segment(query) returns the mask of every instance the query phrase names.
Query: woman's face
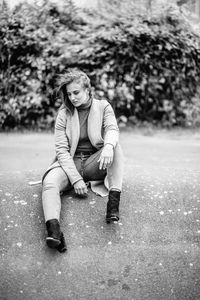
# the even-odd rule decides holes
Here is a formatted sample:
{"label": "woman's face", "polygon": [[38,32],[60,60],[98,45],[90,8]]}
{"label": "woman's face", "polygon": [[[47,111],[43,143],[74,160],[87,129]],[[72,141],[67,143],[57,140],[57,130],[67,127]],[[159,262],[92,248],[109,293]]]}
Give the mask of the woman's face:
{"label": "woman's face", "polygon": [[68,97],[71,103],[76,107],[78,107],[82,105],[83,104],[87,103],[87,102],[89,99],[89,91],[88,89],[83,87],[83,83],[82,85],[81,82],[75,81],[69,84],[68,84],[66,88]]}

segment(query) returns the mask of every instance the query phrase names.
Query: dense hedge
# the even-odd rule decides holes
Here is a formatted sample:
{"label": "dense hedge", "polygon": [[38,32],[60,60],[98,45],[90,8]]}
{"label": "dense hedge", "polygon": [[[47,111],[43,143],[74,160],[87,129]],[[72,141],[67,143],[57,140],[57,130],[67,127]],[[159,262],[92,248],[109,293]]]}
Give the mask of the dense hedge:
{"label": "dense hedge", "polygon": [[85,45],[80,50],[78,54],[80,67],[90,70],[93,77],[96,88],[96,93],[100,96],[110,99],[118,115],[122,114],[128,117],[132,122],[136,124],[140,121],[145,121],[166,126],[181,125],[185,126],[189,125],[200,125],[200,92],[199,88],[200,78],[200,57],[199,38],[195,37],[189,25],[181,17],[180,13],[174,13],[169,9],[165,15],[157,15],[149,20],[143,17],[139,17],[135,20],[130,21],[123,17],[112,18],[109,12],[104,25],[98,24],[95,29],[95,34],[91,34],[85,52]]}
{"label": "dense hedge", "polygon": [[137,124],[144,121],[165,126],[181,125],[186,126],[200,126],[200,91],[198,90],[200,81],[200,52],[198,38],[192,32],[190,28],[181,18],[180,14],[170,14],[169,9],[164,15],[149,19],[143,16],[139,16],[134,19],[112,13],[112,17],[95,13],[78,11],[71,1],[66,1],[63,7],[57,7],[46,0],[42,10],[36,5],[22,4],[12,12],[5,7],[0,13],[0,99],[1,103],[0,114],[0,125],[3,129],[19,126],[43,128],[48,128],[53,126],[56,111],[61,102],[53,96],[57,74],[72,66],[80,67],[90,75],[94,87],[96,96],[109,99],[113,106],[118,117],[125,116],[124,120]]}
{"label": "dense hedge", "polygon": [[67,1],[63,7],[59,9],[47,1],[42,8],[36,5],[33,6],[26,3],[19,5],[12,13],[6,6],[0,13],[0,49],[1,53],[0,62],[0,96],[1,100],[0,121],[1,128],[21,126],[29,126],[42,128],[51,127],[54,121],[55,110],[58,105],[52,97],[52,92],[57,74],[61,72],[66,66],[61,62],[63,53],[62,49],[64,44],[73,43],[73,35],[80,30],[78,27],[82,22],[76,14],[76,10],[71,1]]}

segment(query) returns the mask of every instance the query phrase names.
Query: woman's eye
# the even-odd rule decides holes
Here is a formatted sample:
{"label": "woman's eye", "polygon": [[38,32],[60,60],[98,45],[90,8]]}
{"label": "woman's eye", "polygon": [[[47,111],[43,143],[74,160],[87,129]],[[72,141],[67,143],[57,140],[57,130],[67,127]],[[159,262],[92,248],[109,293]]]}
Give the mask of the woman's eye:
{"label": "woman's eye", "polygon": [[71,97],[73,95],[78,95],[80,91],[75,91],[71,93],[69,92],[67,93],[68,97]]}

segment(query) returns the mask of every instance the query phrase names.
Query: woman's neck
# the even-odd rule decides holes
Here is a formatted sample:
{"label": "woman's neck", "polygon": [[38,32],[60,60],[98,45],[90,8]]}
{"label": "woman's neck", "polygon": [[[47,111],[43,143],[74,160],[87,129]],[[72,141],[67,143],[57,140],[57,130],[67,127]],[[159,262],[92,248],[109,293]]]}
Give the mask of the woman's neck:
{"label": "woman's neck", "polygon": [[83,104],[76,108],[79,110],[83,110],[86,109],[90,107],[92,102],[92,98],[90,97],[87,102]]}

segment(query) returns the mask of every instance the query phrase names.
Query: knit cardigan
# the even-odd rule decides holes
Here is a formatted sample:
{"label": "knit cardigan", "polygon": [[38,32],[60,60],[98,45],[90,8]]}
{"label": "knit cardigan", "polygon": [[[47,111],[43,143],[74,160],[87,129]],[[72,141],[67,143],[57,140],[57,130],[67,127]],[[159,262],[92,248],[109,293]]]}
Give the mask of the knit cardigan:
{"label": "knit cardigan", "polygon": [[[56,119],[55,128],[55,145],[56,157],[51,165],[44,174],[43,179],[48,172],[53,168],[61,166],[68,178],[72,185],[81,179],[82,177],[76,168],[73,159],[78,144],[80,133],[80,127],[78,113],[77,109],[75,107],[73,113],[63,104],[60,108]],[[111,106],[107,100],[101,100],[93,99],[90,109],[88,117],[88,136],[92,145],[98,150],[102,148],[106,143],[112,144],[115,149],[116,144],[117,146],[119,135],[119,131],[117,123],[114,112]],[[105,189],[98,184],[101,182],[91,182],[93,191],[102,196],[106,195]],[[104,187],[107,186],[107,178],[105,178],[104,183]]]}

